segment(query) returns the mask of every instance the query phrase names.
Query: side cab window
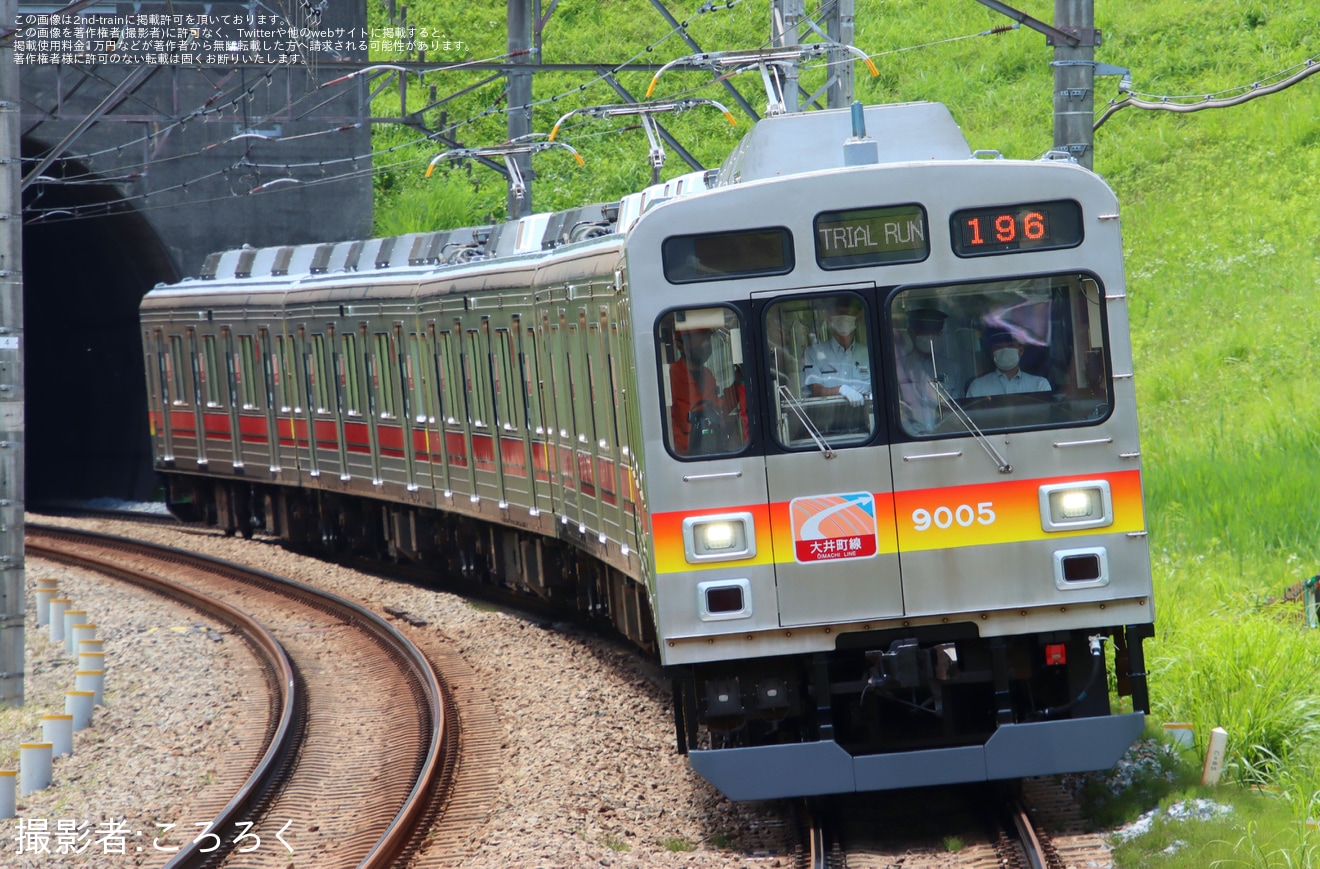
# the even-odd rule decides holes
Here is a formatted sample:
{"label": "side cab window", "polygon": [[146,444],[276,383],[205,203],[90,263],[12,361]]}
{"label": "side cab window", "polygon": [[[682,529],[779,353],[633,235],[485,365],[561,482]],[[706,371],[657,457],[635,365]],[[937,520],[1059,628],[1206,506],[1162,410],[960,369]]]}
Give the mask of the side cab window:
{"label": "side cab window", "polygon": [[665,314],[658,323],[659,370],[667,445],[673,454],[682,459],[734,454],[743,451],[749,441],[747,392],[742,353],[742,322],[738,313],[731,308],[712,307],[677,310]]}

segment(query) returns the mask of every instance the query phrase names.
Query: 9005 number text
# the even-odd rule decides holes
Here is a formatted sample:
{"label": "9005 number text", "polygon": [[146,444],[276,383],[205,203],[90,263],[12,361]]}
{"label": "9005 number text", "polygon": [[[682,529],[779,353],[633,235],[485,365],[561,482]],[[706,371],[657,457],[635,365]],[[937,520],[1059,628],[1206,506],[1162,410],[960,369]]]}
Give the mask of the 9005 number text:
{"label": "9005 number text", "polygon": [[933,511],[921,507],[913,511],[912,520],[916,531],[926,531],[933,526],[940,529],[947,529],[955,525],[967,527],[977,524],[989,526],[994,523],[996,519],[992,501],[978,502],[975,506],[968,504],[962,504],[950,507],[943,505],[935,507]]}

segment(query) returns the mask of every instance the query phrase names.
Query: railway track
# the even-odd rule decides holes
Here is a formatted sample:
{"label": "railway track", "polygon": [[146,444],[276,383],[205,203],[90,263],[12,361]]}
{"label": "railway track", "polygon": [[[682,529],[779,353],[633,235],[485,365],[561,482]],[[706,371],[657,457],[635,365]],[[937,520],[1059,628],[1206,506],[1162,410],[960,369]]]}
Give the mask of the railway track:
{"label": "railway track", "polygon": [[[1025,869],[1068,869],[1079,866],[1111,866],[1107,850],[1097,837],[1077,837],[1075,826],[1060,816],[1069,814],[1063,802],[1054,798],[1053,789],[1045,780],[1030,780],[1019,786],[1006,784],[930,789],[912,792],[884,793],[815,801],[800,810],[803,845],[797,850],[796,869]],[[1059,848],[1049,832],[1063,829],[1069,844]]]}
{"label": "railway track", "polygon": [[452,783],[458,729],[446,707],[445,690],[425,656],[387,622],[352,602],[270,574],[170,548],[68,529],[28,526],[27,549],[33,555],[104,574],[137,585],[201,611],[239,637],[251,648],[270,700],[244,736],[260,749],[236,752],[232,763],[244,765],[242,785],[227,795],[206,833],[181,846],[170,867],[237,865],[251,867],[291,865],[382,867],[400,865],[418,850],[432,820],[443,814]]}

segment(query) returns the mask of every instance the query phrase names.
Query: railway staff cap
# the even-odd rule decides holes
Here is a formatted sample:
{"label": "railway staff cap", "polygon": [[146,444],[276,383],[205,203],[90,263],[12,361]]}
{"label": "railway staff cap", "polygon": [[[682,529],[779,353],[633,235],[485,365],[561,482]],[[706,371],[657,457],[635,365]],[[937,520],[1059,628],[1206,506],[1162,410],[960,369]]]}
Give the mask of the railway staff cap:
{"label": "railway staff cap", "polygon": [[934,308],[918,308],[908,312],[908,326],[911,331],[920,335],[931,335],[938,334],[942,329],[947,316],[944,312]]}

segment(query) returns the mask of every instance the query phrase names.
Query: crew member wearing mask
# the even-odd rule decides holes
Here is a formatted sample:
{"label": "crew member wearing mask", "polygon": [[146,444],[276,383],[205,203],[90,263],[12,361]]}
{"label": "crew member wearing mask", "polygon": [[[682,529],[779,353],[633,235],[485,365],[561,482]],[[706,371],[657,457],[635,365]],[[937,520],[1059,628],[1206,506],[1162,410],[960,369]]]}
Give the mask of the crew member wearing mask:
{"label": "crew member wearing mask", "polygon": [[715,376],[706,364],[712,353],[712,335],[710,329],[694,329],[677,333],[681,357],[670,365],[670,386],[672,398],[670,423],[674,450],[682,456],[727,452],[739,449],[747,442],[748,430],[746,405],[743,384],[735,381],[728,389],[721,391]]}
{"label": "crew member wearing mask", "polygon": [[865,344],[857,338],[857,331],[862,322],[862,309],[859,299],[843,295],[833,301],[829,321],[830,341],[811,345],[804,354],[802,370],[802,389],[809,396],[842,396],[851,406],[861,407],[872,388],[869,355]]}
{"label": "crew member wearing mask", "polygon": [[964,376],[945,352],[943,332],[947,315],[939,309],[925,307],[909,310],[906,317],[908,348],[897,357],[900,405],[904,427],[912,433],[924,434],[934,430],[941,420],[944,410],[938,389],[942,389],[948,398],[961,399]]}
{"label": "crew member wearing mask", "polygon": [[974,379],[968,387],[967,394],[969,398],[987,396],[1051,391],[1051,384],[1045,378],[1022,371],[1020,366],[1023,344],[1007,331],[994,334],[988,339],[995,370]]}

